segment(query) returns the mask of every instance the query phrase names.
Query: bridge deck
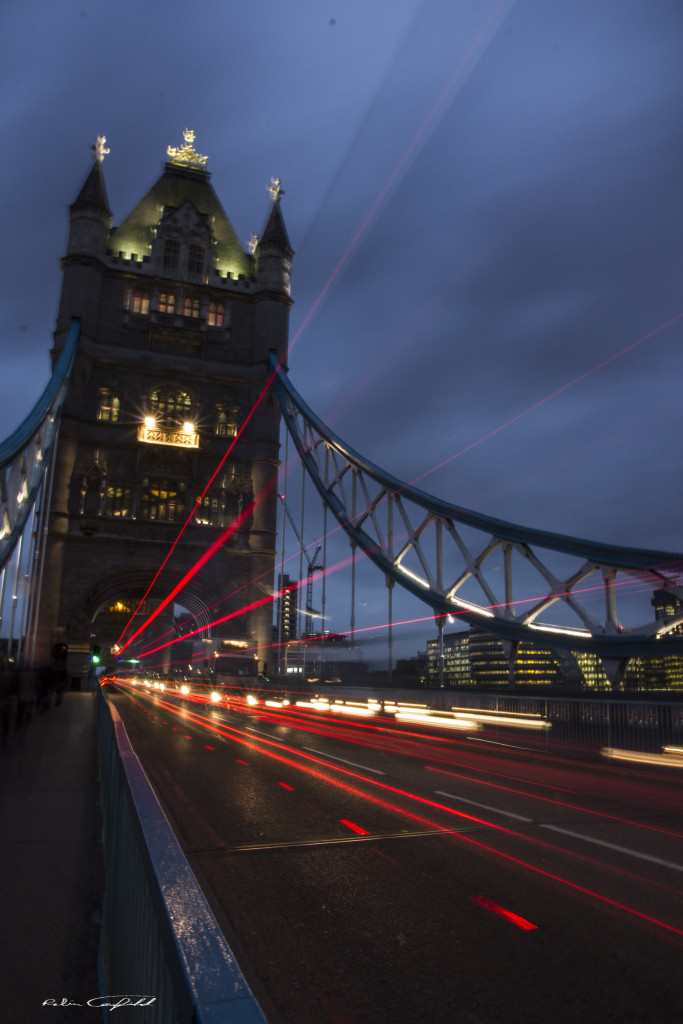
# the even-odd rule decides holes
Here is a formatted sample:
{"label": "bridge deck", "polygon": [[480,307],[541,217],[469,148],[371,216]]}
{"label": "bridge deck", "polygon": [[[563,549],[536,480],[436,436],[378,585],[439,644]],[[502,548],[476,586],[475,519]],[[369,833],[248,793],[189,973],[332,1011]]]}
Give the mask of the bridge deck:
{"label": "bridge deck", "polygon": [[97,1008],[42,1008],[46,999],[84,1003],[100,994],[97,972],[99,932],[98,914],[102,904],[103,876],[98,781],[96,703],[92,694],[65,693],[61,705],[36,714],[21,734],[14,727],[0,756],[0,921],[0,1001],[4,1018],[18,1024],[33,1024],[47,1013],[52,1022],[102,1019]]}

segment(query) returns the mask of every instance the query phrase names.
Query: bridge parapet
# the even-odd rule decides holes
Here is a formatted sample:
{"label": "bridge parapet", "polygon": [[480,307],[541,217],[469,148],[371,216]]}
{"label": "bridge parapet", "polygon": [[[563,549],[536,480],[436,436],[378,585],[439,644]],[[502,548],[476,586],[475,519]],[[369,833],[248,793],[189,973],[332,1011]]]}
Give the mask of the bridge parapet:
{"label": "bridge parapet", "polygon": [[147,993],[152,1005],[145,1004],[147,1024],[217,1024],[226,1020],[234,1024],[266,1024],[266,1019],[244,978],[132,748],[117,710],[100,690],[99,723],[104,831],[105,891],[102,926],[101,963],[105,991]]}

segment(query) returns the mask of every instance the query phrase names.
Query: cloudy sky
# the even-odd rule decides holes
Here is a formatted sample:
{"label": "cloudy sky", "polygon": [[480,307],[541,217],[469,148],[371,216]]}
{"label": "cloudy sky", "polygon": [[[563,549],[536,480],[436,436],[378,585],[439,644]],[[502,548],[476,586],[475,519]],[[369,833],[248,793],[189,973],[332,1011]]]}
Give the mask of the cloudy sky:
{"label": "cloudy sky", "polygon": [[[0,10],[3,156],[0,171],[5,244],[0,251],[0,313],[4,367],[0,382],[0,433],[7,436],[29,411],[48,378],[48,351],[56,313],[69,208],[90,168],[94,138],[103,133],[111,150],[103,167],[115,223],[119,224],[161,173],[167,145],[180,145],[184,127],[193,128],[222,204],[243,241],[262,230],[270,202],[265,186],[278,175],[286,192],[281,205],[294,250],[291,379],[309,403],[343,439],[386,470],[454,503],[513,522],[619,544],[676,551],[683,550],[681,460],[683,353],[682,240],[683,8],[678,0],[295,0],[286,5],[269,0],[204,0],[200,6],[176,0],[5,0]],[[384,591],[368,582],[364,613],[369,626],[386,618]],[[407,654],[435,632],[428,624],[404,633]],[[413,600],[395,609],[398,618],[424,615]],[[328,595],[336,629],[345,629],[344,612]]]}

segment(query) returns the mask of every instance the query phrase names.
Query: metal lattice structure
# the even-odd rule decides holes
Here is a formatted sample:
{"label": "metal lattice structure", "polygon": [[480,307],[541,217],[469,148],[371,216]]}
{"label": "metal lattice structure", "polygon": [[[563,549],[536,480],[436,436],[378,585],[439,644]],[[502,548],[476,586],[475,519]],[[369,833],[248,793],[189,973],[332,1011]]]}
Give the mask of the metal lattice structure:
{"label": "metal lattice structure", "polygon": [[[271,366],[276,371],[275,385],[285,421],[304,466],[322,498],[352,542],[386,575],[388,584],[397,583],[432,608],[439,621],[448,615],[489,631],[515,646],[522,642],[538,646],[593,653],[601,657],[606,667],[618,665],[633,657],[683,655],[683,635],[670,632],[683,623],[681,575],[683,571],[683,554],[627,548],[532,529],[482,515],[442,501],[392,476],[357,453],[326,426],[297,393],[273,356]],[[678,611],[659,617],[651,609],[655,590],[672,596]],[[637,599],[647,607],[642,619],[625,627],[624,614]]]}
{"label": "metal lattice structure", "polygon": [[[19,427],[0,446],[0,624],[6,611],[10,613],[8,651],[11,656],[15,636],[18,643],[17,661],[31,660],[32,639],[39,597],[44,548],[41,542],[45,528],[52,478],[52,469],[61,412],[79,340],[80,320],[75,319],[49,382],[32,410]],[[7,593],[8,582],[12,589]]]}

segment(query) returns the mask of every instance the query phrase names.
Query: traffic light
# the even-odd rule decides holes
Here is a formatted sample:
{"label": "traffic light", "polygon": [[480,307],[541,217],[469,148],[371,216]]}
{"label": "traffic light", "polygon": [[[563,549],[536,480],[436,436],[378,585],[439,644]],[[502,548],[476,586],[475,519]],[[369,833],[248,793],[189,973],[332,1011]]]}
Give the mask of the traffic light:
{"label": "traffic light", "polygon": [[91,655],[91,662],[96,665],[100,663],[101,659],[101,645],[93,645]]}

